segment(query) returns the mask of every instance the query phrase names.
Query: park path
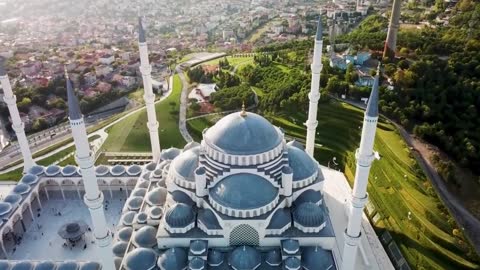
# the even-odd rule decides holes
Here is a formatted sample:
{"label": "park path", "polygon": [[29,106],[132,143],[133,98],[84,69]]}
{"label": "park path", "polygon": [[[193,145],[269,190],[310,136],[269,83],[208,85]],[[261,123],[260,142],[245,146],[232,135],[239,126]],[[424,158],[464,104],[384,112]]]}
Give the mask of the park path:
{"label": "park path", "polygon": [[[383,115],[381,115],[395,125],[401,136],[410,148],[415,150],[413,152],[415,158],[430,181],[443,202],[447,207],[459,226],[461,228],[476,250],[477,254],[480,254],[480,220],[475,217],[462,203],[456,196],[456,195],[450,192],[444,181],[438,173],[432,162],[428,157],[428,151],[427,144],[421,142],[404,129],[403,127],[391,119]],[[331,96],[338,100],[344,102],[361,109],[365,109],[366,105],[364,103],[341,99]]]}
{"label": "park path", "polygon": [[[108,137],[107,129],[123,120],[128,117],[140,111],[146,107],[143,105],[129,112],[123,116],[102,128],[94,132],[88,134],[88,138],[96,135],[100,136],[102,143],[105,142]],[[44,155],[38,157],[33,160],[37,161],[44,159],[62,151],[74,145],[75,143],[71,142],[56,149]],[[167,93],[154,103],[156,104],[162,101],[168,97],[172,93],[173,85],[173,75],[170,78],[170,88]],[[16,165],[8,168],[4,170],[0,171],[0,175],[17,169],[23,167],[23,162]],[[49,143],[45,148],[55,144],[55,143]],[[68,138],[64,138],[61,142]],[[98,149],[102,146],[100,145]],[[40,150],[42,149],[37,149]]]}
{"label": "park path", "polygon": [[188,85],[189,85],[187,81],[184,73],[180,66],[177,66],[176,71],[178,74],[181,80],[182,84],[182,90],[180,100],[179,122],[179,130],[182,136],[187,143],[191,142],[194,140],[193,139],[189,133],[187,128],[186,125],[186,118],[188,103]]}

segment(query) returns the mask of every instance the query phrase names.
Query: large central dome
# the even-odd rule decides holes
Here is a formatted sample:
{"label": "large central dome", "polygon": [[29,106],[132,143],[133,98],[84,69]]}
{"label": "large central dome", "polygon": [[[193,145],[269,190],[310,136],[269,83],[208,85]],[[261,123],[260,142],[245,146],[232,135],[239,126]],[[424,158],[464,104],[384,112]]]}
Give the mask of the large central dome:
{"label": "large central dome", "polygon": [[242,116],[241,113],[235,112],[223,118],[205,132],[204,139],[209,145],[219,151],[234,155],[251,155],[266,152],[273,149],[281,143],[282,139],[277,129],[261,116],[253,113],[248,113]]}

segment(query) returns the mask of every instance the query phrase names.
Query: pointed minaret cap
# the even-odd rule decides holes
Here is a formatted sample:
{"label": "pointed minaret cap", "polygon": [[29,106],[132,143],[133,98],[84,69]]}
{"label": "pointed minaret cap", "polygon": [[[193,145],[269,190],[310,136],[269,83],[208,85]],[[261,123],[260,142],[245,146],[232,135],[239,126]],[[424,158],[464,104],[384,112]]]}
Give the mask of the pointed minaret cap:
{"label": "pointed minaret cap", "polygon": [[66,68],[65,69],[65,75],[67,87],[67,97],[68,101],[69,117],[70,120],[77,120],[83,118],[80,108],[79,104],[78,99],[75,94],[70,80]]}
{"label": "pointed minaret cap", "polygon": [[322,18],[320,14],[317,27],[316,38],[317,41],[323,40],[322,39],[323,30],[322,25]]}
{"label": "pointed minaret cap", "polygon": [[0,76],[4,76],[8,74],[7,73],[5,69],[5,59],[0,58]]}
{"label": "pointed minaret cap", "polygon": [[381,63],[379,63],[377,69],[376,75],[374,81],[371,93],[368,102],[365,114],[370,117],[378,117],[379,113],[378,109],[379,93],[379,80]]}
{"label": "pointed minaret cap", "polygon": [[138,19],[138,25],[139,39],[139,43],[144,43],[146,42],[145,31],[143,27],[142,20],[140,16]]}

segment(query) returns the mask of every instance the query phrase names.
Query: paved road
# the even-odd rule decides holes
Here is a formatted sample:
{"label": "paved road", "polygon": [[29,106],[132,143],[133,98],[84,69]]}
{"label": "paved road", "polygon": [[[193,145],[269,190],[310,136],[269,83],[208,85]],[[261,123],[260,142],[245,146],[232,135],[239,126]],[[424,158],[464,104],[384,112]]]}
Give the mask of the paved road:
{"label": "paved road", "polygon": [[192,142],[193,140],[187,129],[186,124],[186,118],[188,103],[188,85],[189,85],[187,81],[184,73],[180,66],[177,66],[176,71],[179,75],[180,78],[182,82],[182,90],[180,100],[179,124],[179,129],[182,136],[187,143]]}
{"label": "paved road", "polygon": [[[430,160],[426,157],[425,153],[428,151],[425,145],[415,140],[411,134],[407,132],[404,128],[389,118],[385,117],[396,126],[400,134],[406,142],[408,146],[414,149],[413,153],[417,161],[430,180],[436,191],[455,219],[460,227],[464,229],[466,235],[477,251],[480,255],[480,221],[474,216],[464,206],[458,198],[448,190],[448,188],[443,180],[436,170]],[[365,109],[365,104],[358,102],[347,100],[339,100],[363,109]]]}

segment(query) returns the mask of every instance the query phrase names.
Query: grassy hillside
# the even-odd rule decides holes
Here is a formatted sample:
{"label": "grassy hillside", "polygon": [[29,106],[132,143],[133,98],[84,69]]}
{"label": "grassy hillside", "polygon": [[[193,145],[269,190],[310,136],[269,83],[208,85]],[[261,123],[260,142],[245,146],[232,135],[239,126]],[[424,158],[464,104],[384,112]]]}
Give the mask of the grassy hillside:
{"label": "grassy hillside", "polygon": [[[382,120],[378,127],[375,145],[375,150],[379,152],[381,156],[380,161],[375,161],[371,171],[368,189],[370,200],[376,210],[372,211],[371,217],[376,216],[374,226],[381,235],[385,230],[389,231],[410,265],[414,269],[479,269],[479,266],[466,259],[467,247],[461,234],[457,230],[454,234],[455,223],[435,193],[427,178],[419,168],[412,155],[393,125]],[[329,165],[344,171],[351,184],[353,182],[355,167],[354,152],[359,144],[363,115],[363,111],[346,104],[334,102],[328,104],[324,103],[319,106],[319,124],[317,130],[317,143],[323,146],[316,149],[315,157],[323,165]],[[267,116],[274,124],[283,128],[287,135],[304,139],[306,132],[304,125],[305,115],[283,115]],[[203,129],[213,124],[215,118],[189,120],[188,126],[195,139],[198,139]],[[331,160],[336,157],[337,167]]]}

